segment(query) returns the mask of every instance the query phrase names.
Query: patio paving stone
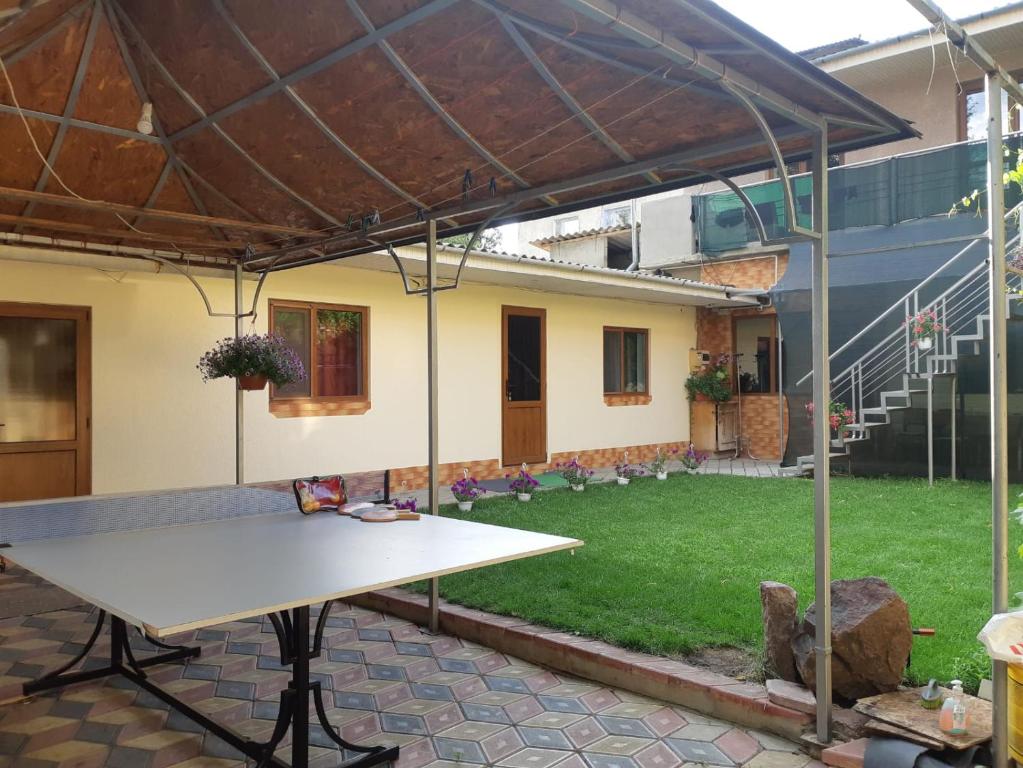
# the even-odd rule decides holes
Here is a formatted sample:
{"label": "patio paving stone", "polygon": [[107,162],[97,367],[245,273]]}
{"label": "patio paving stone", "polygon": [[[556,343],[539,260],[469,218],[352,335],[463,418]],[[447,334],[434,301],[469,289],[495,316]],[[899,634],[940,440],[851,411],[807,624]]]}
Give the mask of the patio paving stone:
{"label": "patio paving stone", "polygon": [[[504,768],[682,768],[689,764],[754,768],[809,768],[811,761],[790,742],[642,696],[539,667],[457,638],[424,635],[412,623],[338,603],[330,620],[357,626],[359,632],[335,636],[338,643],[312,664],[312,671],[326,686],[327,719],[350,741],[401,745],[399,768],[463,768],[470,765],[495,765]],[[125,680],[107,679],[52,692],[0,706],[0,765],[4,768],[102,768],[242,768],[243,762],[233,748]],[[206,652],[192,663],[154,667],[151,675],[201,711],[259,741],[269,736],[279,707],[277,692],[286,679],[265,622],[236,622],[183,636],[178,642],[200,642]],[[15,687],[40,669],[70,658],[90,632],[92,621],[85,610],[63,610],[26,620],[0,623],[9,657],[0,672]],[[336,766],[338,754],[324,731],[315,725],[310,732],[316,766]],[[151,652],[144,641],[138,642],[140,657]],[[288,748],[284,744],[278,753],[287,760]]]}

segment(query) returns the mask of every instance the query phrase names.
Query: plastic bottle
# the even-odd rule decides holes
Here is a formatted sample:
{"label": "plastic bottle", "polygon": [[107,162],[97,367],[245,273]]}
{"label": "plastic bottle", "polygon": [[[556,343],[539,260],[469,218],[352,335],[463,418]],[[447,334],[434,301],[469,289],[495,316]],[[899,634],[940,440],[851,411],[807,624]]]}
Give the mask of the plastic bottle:
{"label": "plastic bottle", "polygon": [[961,735],[966,733],[966,726],[967,714],[965,700],[963,696],[963,690],[961,680],[951,680],[952,694],[943,703],[939,718],[939,727],[942,732],[952,735]]}
{"label": "plastic bottle", "polygon": [[962,735],[967,733],[968,717],[967,707],[962,685],[961,681],[952,681],[953,689],[953,724],[950,733],[954,735]]}

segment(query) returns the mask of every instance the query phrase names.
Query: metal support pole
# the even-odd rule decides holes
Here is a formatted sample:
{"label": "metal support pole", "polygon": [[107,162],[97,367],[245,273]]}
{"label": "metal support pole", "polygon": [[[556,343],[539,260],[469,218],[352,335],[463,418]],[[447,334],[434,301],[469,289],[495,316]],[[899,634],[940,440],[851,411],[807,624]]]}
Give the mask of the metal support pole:
{"label": "metal support pole", "polygon": [[957,417],[958,413],[957,406],[957,374],[953,374],[951,378],[951,407],[950,416],[951,438],[950,474],[953,481],[957,481]]}
{"label": "metal support pole", "polygon": [[933,378],[926,378],[927,415],[926,417],[927,451],[928,477],[929,486],[933,486],[934,482],[934,454],[933,431],[933,417],[934,395]]}
{"label": "metal support pole", "polygon": [[826,127],[814,137],[811,163],[813,182],[813,229],[817,234],[812,243],[812,338],[814,425],[814,497],[816,629],[815,644],[816,666],[817,740],[825,745],[832,741],[832,717],[830,551],[830,394],[828,264],[828,140]]}
{"label": "metal support pole", "polygon": [[777,374],[778,411],[779,425],[779,462],[784,461],[785,451],[785,404],[783,366],[783,338],[778,320],[775,318],[776,326],[778,330],[777,337],[777,364],[776,368]]}
{"label": "metal support pole", "polygon": [[[439,416],[437,304],[436,282],[437,254],[437,229],[436,220],[431,218],[428,222],[427,233],[427,318],[428,354],[427,369],[428,391],[428,423],[429,441],[428,454],[429,510],[432,515],[439,514],[438,471],[438,452],[439,448],[438,427]],[[433,632],[439,631],[439,578],[432,578],[429,587],[429,606],[430,612],[429,629]]]}
{"label": "metal support pole", "polygon": [[[990,330],[990,383],[992,503],[992,606],[994,614],[1008,611],[1008,468],[1006,334],[1006,276],[1003,136],[1002,115],[1002,84],[997,74],[988,72],[986,79],[988,129],[987,140],[987,189],[990,268],[989,282]],[[1004,768],[1009,765],[1008,746],[1008,688],[1006,663],[993,662],[993,762],[995,768]]]}
{"label": "metal support pole", "polygon": [[[237,485],[242,485],[244,480],[244,391],[236,383],[235,408],[235,472]],[[241,316],[245,313],[243,306],[243,265],[239,262],[235,264],[234,281],[235,305],[235,337],[239,339],[244,333],[243,324],[245,319]]]}

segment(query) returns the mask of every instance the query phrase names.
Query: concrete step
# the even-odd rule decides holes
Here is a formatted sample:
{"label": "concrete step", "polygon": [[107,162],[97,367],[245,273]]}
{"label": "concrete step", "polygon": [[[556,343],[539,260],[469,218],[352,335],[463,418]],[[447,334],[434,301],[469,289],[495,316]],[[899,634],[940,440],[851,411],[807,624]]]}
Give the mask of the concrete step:
{"label": "concrete step", "polygon": [[864,738],[841,744],[823,750],[821,758],[825,765],[835,768],[862,768],[866,746],[869,740]]}

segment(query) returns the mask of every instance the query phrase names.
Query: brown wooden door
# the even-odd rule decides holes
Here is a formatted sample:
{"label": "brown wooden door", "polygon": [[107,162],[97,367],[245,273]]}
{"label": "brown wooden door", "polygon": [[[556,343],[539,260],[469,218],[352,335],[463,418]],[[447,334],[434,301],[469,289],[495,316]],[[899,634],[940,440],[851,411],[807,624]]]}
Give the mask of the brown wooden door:
{"label": "brown wooden door", "polygon": [[502,308],[502,463],[506,466],[527,463],[542,463],[547,461],[546,425],[546,359],[545,309],[506,307]]}
{"label": "brown wooden door", "polygon": [[91,342],[89,308],[0,302],[0,502],[81,495],[91,493]]}

